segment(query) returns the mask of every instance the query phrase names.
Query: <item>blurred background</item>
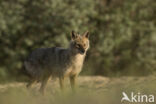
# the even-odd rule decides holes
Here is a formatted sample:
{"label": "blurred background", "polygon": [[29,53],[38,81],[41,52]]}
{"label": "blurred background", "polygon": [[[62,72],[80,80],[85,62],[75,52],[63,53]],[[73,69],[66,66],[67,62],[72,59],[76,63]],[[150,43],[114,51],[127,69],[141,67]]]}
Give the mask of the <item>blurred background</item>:
{"label": "blurred background", "polygon": [[83,33],[88,30],[90,33],[90,46],[81,75],[100,75],[112,77],[123,76],[143,76],[150,75],[156,71],[156,0],[1,0],[0,3],[0,82],[9,81],[15,80],[20,78],[18,73],[21,69],[24,60],[31,51],[37,48],[44,47],[50,47],[57,46],[68,47],[70,39],[70,34],[72,30],[75,30],[76,32]]}

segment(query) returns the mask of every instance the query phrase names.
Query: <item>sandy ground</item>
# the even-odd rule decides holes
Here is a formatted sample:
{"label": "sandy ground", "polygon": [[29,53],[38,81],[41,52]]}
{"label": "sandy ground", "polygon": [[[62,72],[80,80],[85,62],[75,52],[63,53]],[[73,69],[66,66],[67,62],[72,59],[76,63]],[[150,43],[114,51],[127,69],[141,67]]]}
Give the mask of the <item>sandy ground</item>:
{"label": "sandy ground", "polygon": [[[78,77],[77,84],[78,87],[76,93],[78,93],[74,95],[75,97],[71,94],[70,84],[68,79],[66,79],[66,83],[65,85],[66,89],[65,92],[67,93],[62,96],[62,92],[60,91],[58,79],[53,80],[49,80],[46,89],[44,97],[40,94],[38,90],[40,86],[39,82],[35,84],[31,87],[33,88],[28,89],[25,87],[26,83],[19,83],[17,82],[5,84],[1,84],[0,87],[0,104],[9,104],[9,102],[13,102],[17,104],[19,104],[22,102],[22,104],[29,104],[25,102],[22,101],[27,101],[26,99],[28,99],[30,104],[34,104],[43,103],[43,100],[46,100],[45,104],[49,104],[53,103],[60,104],[65,104],[72,100],[75,104],[80,103],[80,102],[86,104],[102,104],[106,103],[108,104],[121,103],[122,93],[123,92],[130,94],[131,92],[145,94],[152,94],[156,96],[156,76],[152,75],[154,76],[142,77],[119,77],[111,78],[99,76],[82,76]],[[19,100],[19,99],[19,94],[21,98],[21,100]],[[125,103],[123,104],[129,104],[129,102]],[[149,103],[150,104],[156,104],[156,103]],[[7,99],[12,99],[10,100],[5,100]],[[149,104],[148,103],[144,103],[147,104]],[[140,103],[135,103],[138,104]]]}

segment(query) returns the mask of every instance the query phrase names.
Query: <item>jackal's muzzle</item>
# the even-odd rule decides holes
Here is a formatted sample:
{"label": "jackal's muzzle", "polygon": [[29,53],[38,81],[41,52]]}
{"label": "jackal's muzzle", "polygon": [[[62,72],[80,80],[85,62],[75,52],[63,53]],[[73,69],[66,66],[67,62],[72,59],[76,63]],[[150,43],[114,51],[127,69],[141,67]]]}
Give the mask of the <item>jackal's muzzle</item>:
{"label": "jackal's muzzle", "polygon": [[79,49],[80,54],[84,54],[85,53],[85,49]]}

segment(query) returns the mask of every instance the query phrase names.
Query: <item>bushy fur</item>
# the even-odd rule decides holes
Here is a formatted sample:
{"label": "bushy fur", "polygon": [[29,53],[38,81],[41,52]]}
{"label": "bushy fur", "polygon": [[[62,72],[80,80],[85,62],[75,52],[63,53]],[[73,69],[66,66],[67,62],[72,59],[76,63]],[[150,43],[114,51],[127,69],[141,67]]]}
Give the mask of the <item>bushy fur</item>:
{"label": "bushy fur", "polygon": [[72,38],[69,47],[66,49],[57,47],[47,48],[41,48],[34,50],[26,60],[25,59],[24,65],[26,70],[29,74],[31,76],[31,80],[30,81],[27,85],[27,87],[31,86],[32,83],[36,81],[41,82],[41,86],[40,88],[41,92],[44,92],[44,89],[47,82],[50,76],[54,77],[58,77],[60,81],[60,85],[63,90],[64,86],[64,79],[65,77],[69,77],[70,79],[71,85],[74,90],[75,86],[75,80],[82,68],[84,59],[86,55],[86,53],[89,47],[89,32],[85,32],[83,35],[77,34],[76,33],[72,31],[71,36]]}

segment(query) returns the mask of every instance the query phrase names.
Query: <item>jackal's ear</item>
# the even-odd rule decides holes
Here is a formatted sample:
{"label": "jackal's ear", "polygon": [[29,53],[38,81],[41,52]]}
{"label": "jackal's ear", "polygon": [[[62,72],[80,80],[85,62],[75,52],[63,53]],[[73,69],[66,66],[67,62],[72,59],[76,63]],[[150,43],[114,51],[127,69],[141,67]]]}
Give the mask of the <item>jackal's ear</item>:
{"label": "jackal's ear", "polygon": [[71,33],[71,37],[73,40],[77,38],[77,34],[73,31]]}
{"label": "jackal's ear", "polygon": [[83,36],[87,38],[89,38],[89,34],[90,36],[89,31],[86,31]]}

